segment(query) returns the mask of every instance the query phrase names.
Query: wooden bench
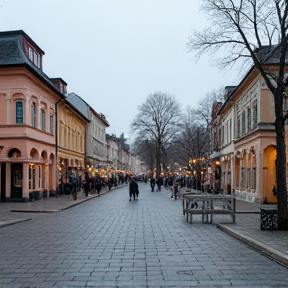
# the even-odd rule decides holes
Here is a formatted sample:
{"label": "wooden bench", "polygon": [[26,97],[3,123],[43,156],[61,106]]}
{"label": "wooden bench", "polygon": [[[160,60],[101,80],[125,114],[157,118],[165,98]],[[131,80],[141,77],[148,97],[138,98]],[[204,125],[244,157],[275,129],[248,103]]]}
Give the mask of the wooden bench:
{"label": "wooden bench", "polygon": [[187,194],[183,195],[182,204],[183,202],[183,214],[187,222],[193,223],[193,215],[202,215],[202,222],[209,223],[213,223],[213,215],[216,214],[230,215],[232,219],[233,223],[235,223],[235,217],[236,203],[234,195],[225,195],[203,194],[196,194],[192,195],[187,193]]}

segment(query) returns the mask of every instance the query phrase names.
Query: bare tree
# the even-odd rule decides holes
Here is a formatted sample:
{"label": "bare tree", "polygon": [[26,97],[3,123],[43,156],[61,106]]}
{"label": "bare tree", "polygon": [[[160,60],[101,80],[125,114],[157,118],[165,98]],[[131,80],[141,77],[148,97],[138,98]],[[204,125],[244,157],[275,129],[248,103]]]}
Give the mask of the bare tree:
{"label": "bare tree", "polygon": [[202,124],[207,128],[205,129],[209,129],[211,123],[212,117],[212,109],[214,102],[224,101],[223,100],[224,92],[224,88],[219,88],[218,90],[214,90],[209,93],[207,93],[205,97],[201,100],[199,102],[195,111],[197,118],[198,122]]}
{"label": "bare tree", "polygon": [[[277,148],[276,174],[277,190],[278,222],[279,229],[283,230],[288,228],[287,194],[286,179],[286,157],[284,127],[288,116],[287,111],[283,111],[283,103],[285,95],[285,89],[286,81],[285,77],[286,59],[288,44],[287,26],[288,4],[288,0],[202,0],[202,8],[208,15],[211,23],[210,28],[204,30],[200,32],[195,31],[191,37],[188,44],[190,51],[197,51],[199,57],[204,53],[216,53],[220,51],[221,53],[216,64],[223,68],[234,64],[237,60],[242,59],[247,64],[253,64],[252,69],[258,70],[274,97],[275,107],[275,125]],[[277,63],[277,67],[272,70],[266,68],[269,62]]]}
{"label": "bare tree", "polygon": [[159,175],[161,171],[161,163],[163,156],[163,147],[173,139],[177,133],[177,127],[179,123],[179,119],[181,112],[180,108],[180,104],[175,100],[175,98],[168,94],[160,92],[155,92],[154,94],[150,94],[147,98],[143,104],[138,107],[139,111],[132,123],[131,126],[133,132],[138,132],[142,137],[155,142],[156,160],[156,166],[157,174]]}
{"label": "bare tree", "polygon": [[143,138],[140,136],[138,136],[135,140],[132,146],[132,149],[135,154],[139,156],[141,160],[145,162],[146,166],[150,168],[148,169],[151,171],[153,171],[155,163],[156,154],[155,153],[155,143],[147,139]]}

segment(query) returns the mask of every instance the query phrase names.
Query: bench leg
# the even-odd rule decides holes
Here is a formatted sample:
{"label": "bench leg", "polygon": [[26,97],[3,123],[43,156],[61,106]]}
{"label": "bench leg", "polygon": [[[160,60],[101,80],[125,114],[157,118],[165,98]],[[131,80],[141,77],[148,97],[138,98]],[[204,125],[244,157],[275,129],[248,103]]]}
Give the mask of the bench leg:
{"label": "bench leg", "polygon": [[207,213],[203,213],[202,216],[202,222],[207,223],[212,223],[212,214]]}
{"label": "bench leg", "polygon": [[192,223],[193,219],[192,216],[194,216],[190,213],[189,212],[190,220],[189,218],[189,223]]}

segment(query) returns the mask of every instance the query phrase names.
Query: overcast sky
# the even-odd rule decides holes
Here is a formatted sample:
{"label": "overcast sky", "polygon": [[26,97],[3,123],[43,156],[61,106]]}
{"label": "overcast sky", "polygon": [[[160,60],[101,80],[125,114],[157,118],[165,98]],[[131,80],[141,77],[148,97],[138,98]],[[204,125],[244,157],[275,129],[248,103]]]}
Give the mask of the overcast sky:
{"label": "overcast sky", "polygon": [[196,108],[198,102],[210,92],[225,86],[238,84],[239,78],[236,71],[221,72],[215,67],[209,65],[209,57],[203,57],[196,63],[193,54],[187,52],[187,45],[188,39],[194,29],[200,30],[207,24],[203,15],[199,10],[199,4],[202,0],[0,0],[0,31],[22,30],[32,38],[45,53],[43,60],[43,71],[51,78],[60,77],[68,84],[67,91],[76,93],[98,112],[105,115],[110,124],[107,133],[119,136],[122,132],[129,138],[130,124],[138,112],[137,107],[143,103],[149,94],[159,91],[173,95],[182,105],[183,109],[189,105]]}

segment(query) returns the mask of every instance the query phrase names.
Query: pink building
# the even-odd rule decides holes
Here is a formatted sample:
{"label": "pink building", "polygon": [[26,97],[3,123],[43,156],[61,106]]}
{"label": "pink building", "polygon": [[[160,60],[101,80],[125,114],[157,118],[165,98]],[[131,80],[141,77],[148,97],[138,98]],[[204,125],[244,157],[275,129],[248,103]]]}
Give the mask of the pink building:
{"label": "pink building", "polygon": [[32,39],[25,32],[21,31],[0,32],[0,166],[0,179],[1,201],[25,201],[48,195],[56,190],[57,176],[57,160],[55,138],[56,132],[56,115],[57,103],[65,98],[64,92],[56,88],[51,80],[42,70],[43,57],[44,53]]}

